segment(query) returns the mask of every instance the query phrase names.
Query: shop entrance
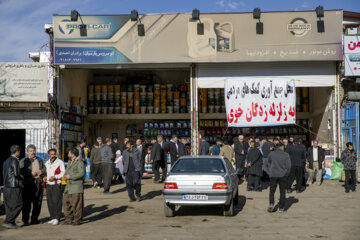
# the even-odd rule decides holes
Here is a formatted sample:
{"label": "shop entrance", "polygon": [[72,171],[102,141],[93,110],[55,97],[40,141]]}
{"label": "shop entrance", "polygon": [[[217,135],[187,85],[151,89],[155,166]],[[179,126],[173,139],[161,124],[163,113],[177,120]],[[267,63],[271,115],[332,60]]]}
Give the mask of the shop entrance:
{"label": "shop entrance", "polygon": [[0,155],[0,161],[2,162],[6,160],[10,155],[10,147],[13,145],[19,145],[21,148],[21,154],[19,159],[25,157],[25,129],[10,129],[12,130],[7,129],[5,129],[0,130],[0,144],[1,148]]}

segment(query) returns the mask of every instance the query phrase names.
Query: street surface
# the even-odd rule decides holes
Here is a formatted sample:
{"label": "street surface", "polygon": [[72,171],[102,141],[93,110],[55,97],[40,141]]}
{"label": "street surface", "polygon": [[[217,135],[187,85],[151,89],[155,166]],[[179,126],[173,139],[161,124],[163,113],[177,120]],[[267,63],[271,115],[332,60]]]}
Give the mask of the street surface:
{"label": "street surface", "polygon": [[[266,210],[268,203],[268,189],[260,193],[246,191],[244,184],[239,186],[239,204],[236,208],[236,217],[222,217],[222,208],[216,207],[185,207],[177,208],[177,215],[173,218],[165,218],[163,212],[162,184],[154,184],[151,178],[143,179],[142,194],[143,201],[130,203],[124,184],[120,184],[110,187],[114,194],[110,196],[104,196],[101,189],[88,188],[85,192],[85,214],[83,224],[79,226],[55,226],[45,223],[50,220],[45,197],[43,203],[40,219],[44,223],[39,225],[20,228],[16,230],[7,230],[0,226],[0,239],[22,239],[88,239],[172,239],[257,239],[275,240],[290,239],[328,239],[341,240],[360,239],[360,192],[345,194],[341,182],[335,181],[324,181],[322,186],[313,185],[304,192],[287,194],[287,204],[288,212],[284,214],[274,213],[270,214]],[[21,214],[17,223],[21,225]],[[4,219],[4,214],[0,218],[1,223]],[[275,198],[278,199],[278,191]]]}

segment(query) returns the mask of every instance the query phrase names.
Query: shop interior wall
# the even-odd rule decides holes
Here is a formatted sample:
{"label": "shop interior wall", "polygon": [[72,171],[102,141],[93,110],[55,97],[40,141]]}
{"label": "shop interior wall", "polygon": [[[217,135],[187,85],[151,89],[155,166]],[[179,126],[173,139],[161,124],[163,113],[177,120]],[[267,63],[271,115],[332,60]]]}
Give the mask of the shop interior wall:
{"label": "shop interior wall", "polygon": [[311,140],[315,140],[315,139],[319,140],[324,143],[332,143],[333,136],[332,121],[332,111],[334,107],[332,100],[333,89],[330,87],[314,87],[310,89],[310,118],[312,121],[312,131],[319,135],[317,136],[311,133]]}
{"label": "shop interior wall", "polygon": [[[126,85],[127,84],[175,84],[190,83],[190,71],[187,69],[145,69],[105,70],[101,70],[92,70],[88,79],[87,84],[101,85],[114,84]],[[107,120],[104,114],[104,120],[100,120],[95,122],[87,122],[85,133],[89,138],[89,143],[92,144],[98,136],[104,138],[111,137],[113,133],[117,133],[120,140],[124,139],[129,134],[126,134],[126,129],[129,124],[136,125],[136,130],[143,130],[145,122],[156,122],[151,119],[146,119],[146,113],[144,119],[132,120]],[[155,120],[158,121],[165,121],[166,119],[162,120]],[[189,114],[189,121],[190,119],[190,112]],[[123,92],[123,86],[121,90]]]}

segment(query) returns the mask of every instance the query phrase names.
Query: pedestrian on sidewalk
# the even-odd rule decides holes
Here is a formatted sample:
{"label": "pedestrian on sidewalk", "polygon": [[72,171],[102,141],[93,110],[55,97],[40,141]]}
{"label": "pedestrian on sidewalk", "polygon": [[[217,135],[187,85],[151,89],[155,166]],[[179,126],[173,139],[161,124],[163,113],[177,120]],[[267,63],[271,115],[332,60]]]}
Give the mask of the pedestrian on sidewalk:
{"label": "pedestrian on sidewalk", "polygon": [[289,153],[291,161],[291,170],[288,183],[287,192],[290,193],[292,192],[292,186],[295,179],[296,179],[296,192],[299,193],[303,190],[302,185],[304,174],[304,168],[306,161],[306,150],[305,146],[301,144],[301,140],[297,139],[289,146],[288,145],[287,152]]}
{"label": "pedestrian on sidewalk", "polygon": [[233,165],[235,165],[235,161],[234,163],[233,158],[234,151],[233,149],[229,144],[228,140],[224,140],[223,143],[223,145],[220,151],[219,155],[222,156],[223,156],[229,160],[232,164]]}
{"label": "pedestrian on sidewalk", "polygon": [[123,158],[120,150],[117,150],[116,155],[115,162],[115,180],[119,181],[119,183],[124,183],[125,179],[124,172]]}
{"label": "pedestrian on sidewalk", "polygon": [[36,156],[36,149],[35,145],[27,145],[27,157],[22,159],[20,162],[20,171],[24,178],[23,182],[24,186],[22,195],[23,199],[22,220],[25,226],[29,225],[30,216],[30,212],[32,208],[31,219],[30,224],[38,224],[40,223],[38,219],[41,209],[43,197],[43,185],[42,181],[46,174],[46,169],[42,159]]}
{"label": "pedestrian on sidewalk", "polygon": [[201,140],[199,148],[199,155],[207,155],[211,154],[209,152],[209,148],[210,146],[208,142],[207,142],[205,137],[202,137]]}
{"label": "pedestrian on sidewalk", "polygon": [[110,138],[106,138],[105,142],[107,143],[101,146],[101,169],[103,182],[104,188],[103,194],[113,194],[110,192],[110,188],[113,175],[113,164],[115,159],[114,158],[115,156],[113,155],[111,145],[112,143]]}
{"label": "pedestrian on sidewalk", "polygon": [[347,148],[341,153],[341,162],[343,163],[345,172],[345,192],[348,193],[351,189],[354,193],[356,190],[356,180],[357,182],[356,175],[356,163],[357,161],[356,154],[353,148],[353,143],[349,142],[345,144]]}
{"label": "pedestrian on sidewalk", "polygon": [[102,184],[101,165],[101,157],[100,146],[98,142],[97,141],[94,145],[93,149],[91,150],[90,157],[90,162],[91,176],[93,183],[94,188],[100,188],[100,187]]}
{"label": "pedestrian on sidewalk", "polygon": [[287,183],[287,178],[290,172],[291,168],[291,162],[290,157],[288,153],[284,152],[284,145],[281,143],[277,143],[275,150],[270,152],[267,161],[265,166],[264,164],[264,171],[269,175],[270,179],[270,184],[269,201],[270,203],[268,209],[269,212],[273,212],[275,202],[274,197],[276,191],[277,185],[279,185],[280,191],[279,212],[284,214],[285,210],[286,193]]}
{"label": "pedestrian on sidewalk", "polygon": [[56,149],[50,149],[48,152],[50,159],[45,163],[46,171],[46,176],[43,180],[46,184],[46,193],[48,209],[50,214],[51,220],[47,223],[57,225],[60,220],[62,209],[62,204],[63,196],[61,186],[62,179],[65,173],[65,169],[64,162],[56,157]]}
{"label": "pedestrian on sidewalk", "polygon": [[[127,142],[126,145],[126,149],[123,153],[124,172],[126,184],[127,191],[131,202],[135,201],[140,201],[141,199],[141,169],[142,171],[141,162],[141,155],[140,151],[136,148],[134,147],[134,143],[132,142]],[[134,188],[135,190],[135,196],[134,193]],[[136,194],[136,199],[135,197]]]}
{"label": "pedestrian on sidewalk", "polygon": [[6,218],[2,226],[9,229],[16,229],[19,227],[15,223],[16,218],[17,218],[21,211],[23,206],[22,191],[23,185],[22,181],[24,178],[20,172],[19,161],[18,157],[20,156],[21,148],[17,145],[13,145],[10,149],[11,156],[4,162],[2,171],[4,186],[4,201]]}
{"label": "pedestrian on sidewalk", "polygon": [[[167,167],[166,156],[165,152],[163,148],[164,143],[163,141],[163,137],[159,135],[156,139],[152,139],[152,146],[150,156],[150,161],[152,164],[152,169],[154,173],[155,177],[153,182],[158,183],[164,182],[167,172]],[[160,167],[162,171],[162,177],[160,180]]]}
{"label": "pedestrian on sidewalk", "polygon": [[83,217],[84,197],[83,185],[84,169],[84,165],[79,155],[79,151],[75,148],[68,151],[69,162],[63,178],[66,182],[66,186],[64,191],[63,200],[63,208],[65,217],[65,221],[61,224],[66,225],[80,225],[81,221]]}
{"label": "pedestrian on sidewalk", "polygon": [[316,141],[313,141],[313,146],[308,149],[307,154],[307,172],[309,173],[309,177],[307,181],[308,186],[312,185],[314,178],[314,174],[316,170],[316,179],[317,185],[321,185],[322,177],[322,170],[324,166],[324,162],[325,156],[324,150],[319,146],[318,145],[318,141],[314,140]]}

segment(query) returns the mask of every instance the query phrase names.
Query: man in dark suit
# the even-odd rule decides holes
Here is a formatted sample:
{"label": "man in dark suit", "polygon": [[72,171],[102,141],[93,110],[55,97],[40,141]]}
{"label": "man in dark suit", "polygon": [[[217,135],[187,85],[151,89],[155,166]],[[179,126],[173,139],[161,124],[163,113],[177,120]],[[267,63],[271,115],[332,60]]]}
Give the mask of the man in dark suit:
{"label": "man in dark suit", "polygon": [[180,157],[179,152],[179,148],[178,139],[176,135],[173,135],[171,140],[170,143],[170,149],[171,161],[171,165],[173,165],[177,160]]}
{"label": "man in dark suit", "polygon": [[136,147],[140,152],[141,156],[140,161],[141,159],[141,167],[142,165],[141,176],[142,176],[145,170],[145,158],[146,154],[145,147],[142,143],[141,139],[140,138],[136,140]]}
{"label": "man in dark suit", "polygon": [[[166,168],[165,153],[163,147],[164,143],[163,138],[162,136],[158,136],[157,139],[152,139],[152,145],[150,157],[150,162],[154,165],[152,166],[155,177],[154,182],[156,183],[160,183],[164,181],[166,176],[167,171]],[[161,181],[160,178],[160,174],[159,169],[161,168],[163,173]]]}
{"label": "man in dark suit", "polygon": [[188,155],[188,152],[186,148],[187,140],[186,138],[181,138],[181,141],[178,142],[179,150],[179,155],[182,156]]}
{"label": "man in dark suit", "polygon": [[238,139],[240,141],[235,141],[234,146],[235,156],[236,170],[238,174],[239,177],[241,177],[244,175],[245,171],[245,161],[246,157],[247,149],[245,149],[244,136],[242,135],[240,135]]}
{"label": "man in dark suit", "polygon": [[202,137],[201,140],[199,148],[199,155],[210,155],[209,151],[209,147],[210,147],[209,143],[207,142],[205,137]]}

